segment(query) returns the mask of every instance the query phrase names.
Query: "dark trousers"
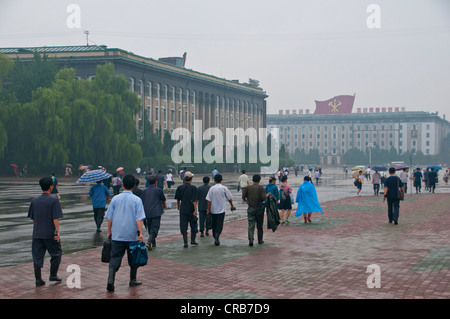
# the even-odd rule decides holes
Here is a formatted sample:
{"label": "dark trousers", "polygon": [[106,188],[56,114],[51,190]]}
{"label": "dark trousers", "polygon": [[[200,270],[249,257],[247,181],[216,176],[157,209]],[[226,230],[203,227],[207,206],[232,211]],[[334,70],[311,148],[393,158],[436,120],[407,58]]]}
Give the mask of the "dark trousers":
{"label": "dark trousers", "polygon": [[212,229],[213,235],[214,238],[219,237],[223,229],[224,220],[225,216],[225,212],[218,214],[211,214]]}
{"label": "dark trousers", "polygon": [[190,226],[191,232],[192,233],[196,233],[198,232],[197,217],[192,214],[181,214],[180,212],[180,230],[181,234],[186,235],[187,235],[188,225]]}
{"label": "dark trousers", "polygon": [[200,222],[199,229],[202,234],[205,230],[206,227],[206,231],[210,230],[212,228],[211,221],[211,215],[207,215],[206,210],[200,210],[199,213],[199,224]]}
{"label": "dark trousers", "polygon": [[260,212],[262,211],[258,208],[255,208],[249,207],[247,211],[248,215],[248,237],[249,241],[253,241],[254,240],[254,236],[255,224],[257,229],[258,242],[262,242],[263,238],[263,227],[264,215],[264,211]]}
{"label": "dark trousers", "polygon": [[157,216],[159,217],[155,217],[147,218],[146,221],[146,225],[149,235],[149,241],[151,242],[155,240],[153,239],[156,239],[160,228],[161,216]]}
{"label": "dark trousers", "polygon": [[52,239],[38,239],[34,238],[32,241],[32,255],[33,259],[34,267],[42,268],[44,260],[45,253],[47,250],[51,258],[50,263],[51,267],[49,268],[57,270],[61,262],[62,251],[61,246],[61,241],[58,242]]}
{"label": "dark trousers", "polygon": [[388,212],[388,214],[389,222],[396,221],[398,221],[399,215],[399,208],[400,200],[396,198],[387,198]]}
{"label": "dark trousers", "polygon": [[375,195],[379,195],[380,185],[381,184],[373,184],[374,194]]}
{"label": "dark trousers", "polygon": [[97,229],[101,229],[100,228],[103,222],[106,208],[93,208],[94,214],[94,220],[97,227]]}
{"label": "dark trousers", "polygon": [[120,268],[122,259],[126,250],[127,254],[128,264],[131,268],[132,262],[131,250],[129,246],[130,242],[118,241],[112,241],[111,248],[111,256],[109,264],[109,268],[115,269],[116,271]]}
{"label": "dark trousers", "polygon": [[436,187],[436,183],[435,182],[431,182],[430,180],[429,185],[429,191],[434,193]]}

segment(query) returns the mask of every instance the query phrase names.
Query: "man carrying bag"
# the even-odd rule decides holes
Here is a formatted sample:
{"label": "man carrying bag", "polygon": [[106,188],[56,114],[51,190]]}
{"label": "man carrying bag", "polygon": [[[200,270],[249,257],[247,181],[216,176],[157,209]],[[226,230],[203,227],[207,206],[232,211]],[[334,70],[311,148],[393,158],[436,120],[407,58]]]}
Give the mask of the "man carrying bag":
{"label": "man carrying bag", "polygon": [[123,179],[123,184],[124,190],[121,194],[114,196],[109,206],[105,216],[108,220],[108,231],[107,238],[111,237],[111,250],[109,266],[109,274],[107,284],[107,291],[114,291],[115,274],[119,270],[123,256],[127,251],[127,257],[130,268],[130,279],[129,286],[131,287],[143,284],[136,280],[137,272],[138,267],[133,264],[132,251],[130,247],[130,243],[138,241],[143,242],[142,231],[143,221],[146,217],[141,199],[131,192],[135,185],[135,179],[133,175],[126,175]]}

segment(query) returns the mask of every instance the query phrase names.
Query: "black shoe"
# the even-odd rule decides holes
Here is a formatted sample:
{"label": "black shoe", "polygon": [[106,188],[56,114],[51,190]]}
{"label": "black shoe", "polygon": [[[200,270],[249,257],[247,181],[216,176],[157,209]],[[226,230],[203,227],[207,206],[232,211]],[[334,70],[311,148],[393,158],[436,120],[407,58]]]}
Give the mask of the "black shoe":
{"label": "black shoe", "polygon": [[42,279],[36,279],[35,283],[36,287],[42,286],[46,284],[45,283]]}
{"label": "black shoe", "polygon": [[398,221],[396,219],[394,222],[395,225],[398,225]]}
{"label": "black shoe", "polygon": [[220,246],[219,236],[215,236],[214,246],[215,245],[216,246]]}
{"label": "black shoe", "polygon": [[204,237],[204,233],[202,232],[201,231],[200,237]]}
{"label": "black shoe", "polygon": [[49,281],[53,281],[60,282],[62,281],[62,279],[55,275],[54,276],[50,275],[49,277]]}
{"label": "black shoe", "polygon": [[259,243],[257,244],[264,244],[264,241],[262,240],[257,242]]}
{"label": "black shoe", "polygon": [[196,234],[195,233],[191,235],[191,245],[196,245],[197,247],[198,243],[195,241],[196,237]]}
{"label": "black shoe", "polygon": [[137,286],[142,285],[142,282],[135,280],[130,280],[129,285],[130,287],[134,287]]}
{"label": "black shoe", "polygon": [[253,247],[253,240],[250,240],[249,242],[249,246],[252,247]]}

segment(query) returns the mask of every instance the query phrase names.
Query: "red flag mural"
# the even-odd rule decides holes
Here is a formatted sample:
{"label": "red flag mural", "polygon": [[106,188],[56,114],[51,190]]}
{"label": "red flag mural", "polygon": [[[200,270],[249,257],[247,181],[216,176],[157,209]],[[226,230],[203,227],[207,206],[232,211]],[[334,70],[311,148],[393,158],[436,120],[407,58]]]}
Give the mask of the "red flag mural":
{"label": "red flag mural", "polygon": [[316,105],[316,109],[314,114],[347,114],[352,112],[354,102],[355,98],[355,95],[340,95],[342,96],[337,96],[333,98],[326,101],[315,101]]}

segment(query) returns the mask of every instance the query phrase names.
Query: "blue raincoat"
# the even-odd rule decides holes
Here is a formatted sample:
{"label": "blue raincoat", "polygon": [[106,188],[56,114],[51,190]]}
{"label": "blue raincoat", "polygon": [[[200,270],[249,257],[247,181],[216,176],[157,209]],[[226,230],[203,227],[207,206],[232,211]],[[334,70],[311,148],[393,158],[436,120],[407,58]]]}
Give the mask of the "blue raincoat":
{"label": "blue raincoat", "polygon": [[297,193],[296,201],[298,205],[295,217],[298,217],[305,213],[319,212],[323,214],[322,209],[318,201],[317,194],[314,185],[308,181],[304,181],[304,183],[300,187]]}

